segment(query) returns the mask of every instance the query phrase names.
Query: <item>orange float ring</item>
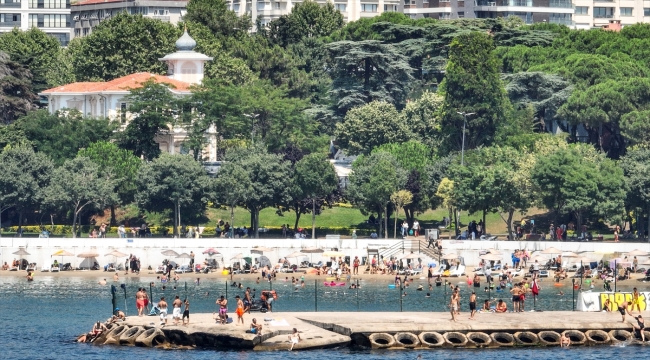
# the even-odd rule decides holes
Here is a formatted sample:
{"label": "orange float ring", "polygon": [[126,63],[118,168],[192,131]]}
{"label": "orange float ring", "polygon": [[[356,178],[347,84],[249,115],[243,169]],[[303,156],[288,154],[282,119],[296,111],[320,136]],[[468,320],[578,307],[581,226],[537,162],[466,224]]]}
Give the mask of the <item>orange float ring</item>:
{"label": "orange float ring", "polygon": [[564,286],[564,284],[560,283],[555,283],[554,286],[559,287]]}

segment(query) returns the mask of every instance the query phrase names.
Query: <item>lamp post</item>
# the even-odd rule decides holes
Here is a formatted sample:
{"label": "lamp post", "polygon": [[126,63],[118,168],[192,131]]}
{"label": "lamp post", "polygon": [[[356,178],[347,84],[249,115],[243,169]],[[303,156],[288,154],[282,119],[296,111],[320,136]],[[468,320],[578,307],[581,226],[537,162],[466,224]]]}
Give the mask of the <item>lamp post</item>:
{"label": "lamp post", "polygon": [[254,142],[254,123],[255,119],[259,117],[260,114],[242,114],[245,116],[251,119],[251,144],[255,143]]}
{"label": "lamp post", "polygon": [[461,166],[464,166],[464,151],[465,139],[466,123],[467,117],[471,115],[475,115],[475,113],[457,112],[460,115],[462,115],[464,119],[462,137],[461,157]]}

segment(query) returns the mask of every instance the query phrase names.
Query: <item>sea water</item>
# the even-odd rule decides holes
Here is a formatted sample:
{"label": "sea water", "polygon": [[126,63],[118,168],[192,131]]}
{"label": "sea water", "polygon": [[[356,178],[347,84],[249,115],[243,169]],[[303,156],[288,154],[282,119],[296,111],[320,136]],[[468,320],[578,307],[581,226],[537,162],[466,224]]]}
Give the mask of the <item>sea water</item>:
{"label": "sea water", "polygon": [[[214,359],[215,355],[224,359],[244,359],[262,356],[266,360],[293,358],[354,359],[415,359],[419,354],[424,359],[487,359],[492,358],[519,359],[563,359],[616,357],[623,358],[638,358],[640,347],[588,347],[565,350],[557,348],[475,350],[465,349],[417,351],[380,351],[350,348],[290,353],[280,352],[259,353],[255,352],[200,350],[168,350],[82,344],[74,343],[75,336],[89,331],[95,321],[108,318],[112,309],[110,286],[113,282],[108,279],[109,286],[97,285],[97,279],[56,277],[38,274],[34,282],[28,283],[21,277],[3,277],[0,283],[0,355],[4,359],[51,359],[65,357],[76,357],[80,359],[128,358],[203,359]],[[234,281],[242,283],[244,289],[231,287],[232,281],[224,279],[204,279],[197,285],[187,277],[176,283],[172,281],[164,284],[157,282],[151,290],[155,301],[162,295],[170,299],[177,295],[190,298],[193,313],[216,311],[215,299],[222,294],[233,300],[235,295],[242,295],[245,287],[255,288],[259,297],[261,290],[274,289],[278,294],[278,300],[273,303],[274,312],[291,311],[356,311],[377,312],[416,311],[427,312],[432,316],[446,316],[448,295],[442,286],[429,291],[425,280],[417,281],[405,290],[389,289],[387,280],[361,281],[361,289],[349,289],[345,287],[325,287],[322,280],[306,282],[305,288],[296,288],[289,282],[282,281],[257,283],[251,278],[239,279],[235,276]],[[571,310],[573,306],[571,287],[564,287],[562,297],[552,281],[544,280],[536,308],[546,311]],[[141,278],[131,276],[121,282],[116,283],[118,306],[129,315],[136,314],[134,294],[138,287],[144,287],[149,291],[149,282],[156,279],[150,276]],[[469,293],[475,289],[459,282],[463,296],[462,310],[466,310]],[[491,292],[491,299],[508,298],[505,292]],[[479,301],[488,297],[480,288]],[[415,291],[420,282],[424,287],[424,291]],[[532,309],[533,301],[527,301],[527,310]],[[425,297],[427,291],[431,296]]]}

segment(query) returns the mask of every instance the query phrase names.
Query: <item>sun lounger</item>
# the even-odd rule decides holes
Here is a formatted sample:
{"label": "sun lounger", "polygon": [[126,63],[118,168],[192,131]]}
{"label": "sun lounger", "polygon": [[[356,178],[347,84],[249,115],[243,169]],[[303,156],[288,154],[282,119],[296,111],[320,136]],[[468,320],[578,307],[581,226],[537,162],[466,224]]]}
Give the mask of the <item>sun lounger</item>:
{"label": "sun lounger", "polygon": [[41,268],[41,272],[49,272],[51,270],[51,266],[49,265],[43,265]]}

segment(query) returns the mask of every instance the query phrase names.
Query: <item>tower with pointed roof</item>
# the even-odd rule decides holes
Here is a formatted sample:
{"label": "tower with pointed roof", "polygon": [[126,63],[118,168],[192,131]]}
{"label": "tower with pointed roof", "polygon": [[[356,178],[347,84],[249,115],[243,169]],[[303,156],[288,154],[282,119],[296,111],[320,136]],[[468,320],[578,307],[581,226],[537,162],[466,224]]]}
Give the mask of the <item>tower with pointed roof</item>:
{"label": "tower with pointed roof", "polygon": [[172,79],[193,84],[200,84],[204,76],[205,63],[213,58],[203,54],[193,51],[196,46],[196,41],[190,36],[186,27],[184,33],[175,43],[177,51],[158,60],[168,63],[168,76]]}

